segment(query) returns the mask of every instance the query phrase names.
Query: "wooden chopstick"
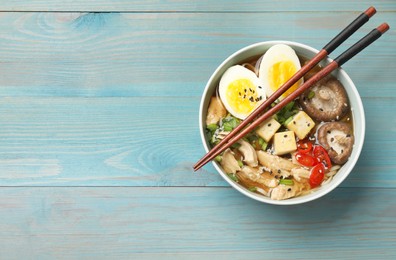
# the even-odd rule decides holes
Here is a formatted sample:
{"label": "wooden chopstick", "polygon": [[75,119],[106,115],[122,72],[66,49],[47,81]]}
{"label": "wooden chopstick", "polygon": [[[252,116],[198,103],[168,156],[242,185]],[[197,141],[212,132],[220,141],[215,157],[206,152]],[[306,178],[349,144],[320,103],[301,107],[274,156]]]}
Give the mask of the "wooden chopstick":
{"label": "wooden chopstick", "polygon": [[[194,166],[195,171],[199,169],[204,165],[233,144],[264,121],[277,112],[287,104],[299,96],[311,86],[353,57],[358,53],[377,39],[389,29],[389,24],[384,23],[372,31],[351,47],[339,56],[332,62],[302,85],[295,91],[272,108],[267,111],[258,118],[254,120],[258,114],[264,111],[266,107],[270,104],[286,90],[284,86],[290,85],[289,87],[293,84],[288,83],[290,80],[272,95],[269,99],[273,99],[271,103],[265,101],[259,108],[264,107],[260,112],[255,112],[260,109],[253,110],[254,116],[249,116],[236,128],[229,134],[217,145],[199,161]],[[309,63],[314,63],[318,59],[317,56],[320,56],[327,52],[324,48],[313,58],[314,62],[310,61]],[[241,129],[251,122],[251,124],[242,130]],[[285,89],[279,95],[280,89]],[[274,98],[272,96],[277,94],[278,96]],[[246,123],[246,122],[249,118],[251,120]],[[245,122],[242,127],[240,125]],[[298,72],[295,74],[302,74]],[[292,79],[296,77],[293,75]]]}
{"label": "wooden chopstick", "polygon": [[372,17],[376,13],[376,9],[372,6],[362,13],[327,44],[305,65],[298,71],[285,83],[258,107],[244,120],[219,143],[215,146],[202,158],[193,166],[194,170],[196,171],[208,162],[207,157],[211,157],[210,160],[226,149],[221,148],[235,135],[239,132],[263,112],[268,107],[286,91],[295,83],[317,64],[341,44]]}

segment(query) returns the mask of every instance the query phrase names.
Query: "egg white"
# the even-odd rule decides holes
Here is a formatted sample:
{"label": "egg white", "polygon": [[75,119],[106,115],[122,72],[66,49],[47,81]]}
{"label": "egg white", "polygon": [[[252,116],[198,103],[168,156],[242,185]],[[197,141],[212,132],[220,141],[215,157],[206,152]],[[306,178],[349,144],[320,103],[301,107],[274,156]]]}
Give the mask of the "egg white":
{"label": "egg white", "polygon": [[[240,65],[235,65],[226,70],[221,79],[219,85],[219,92],[220,98],[228,112],[235,117],[243,120],[258,106],[266,99],[265,90],[260,79],[256,75],[255,73],[248,69]],[[245,89],[238,89],[240,88],[231,89],[230,84],[234,84],[239,80],[248,80],[251,84]],[[229,99],[230,97],[235,100],[241,104],[246,104],[246,106],[240,105],[245,109],[239,109],[238,105],[229,103]],[[252,106],[249,111],[245,111],[251,106]],[[253,102],[249,99],[252,98]]]}
{"label": "egg white", "polygon": [[[269,73],[270,69],[276,64],[280,62],[290,61],[295,67],[297,72],[301,67],[301,65],[298,57],[294,50],[290,46],[283,44],[277,44],[268,49],[268,51],[264,54],[260,63],[259,70],[259,77],[262,82],[266,92],[267,96],[268,97],[274,93],[276,89],[271,88],[270,78]],[[303,83],[303,78],[297,82],[298,86]],[[284,94],[278,98],[281,100],[286,96]]]}

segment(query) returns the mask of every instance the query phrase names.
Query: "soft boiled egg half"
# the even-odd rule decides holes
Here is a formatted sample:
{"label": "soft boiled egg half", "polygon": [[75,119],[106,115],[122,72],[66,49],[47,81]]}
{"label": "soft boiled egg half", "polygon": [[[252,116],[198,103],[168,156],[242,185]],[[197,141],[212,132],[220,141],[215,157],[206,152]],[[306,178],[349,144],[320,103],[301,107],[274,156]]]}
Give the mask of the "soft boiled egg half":
{"label": "soft boiled egg half", "polygon": [[[262,80],[267,96],[271,95],[297,72],[301,67],[299,59],[294,50],[290,46],[283,44],[277,44],[268,49],[268,51],[264,54],[260,63],[259,72],[259,78]],[[291,87],[283,94],[278,98],[281,100],[286,97],[293,92],[303,83],[303,79],[301,79]]]}
{"label": "soft boiled egg half", "polygon": [[240,65],[235,65],[226,70],[221,79],[219,85],[219,92],[220,98],[227,110],[234,116],[243,120],[258,106],[266,99],[265,91],[261,81],[254,72]]}

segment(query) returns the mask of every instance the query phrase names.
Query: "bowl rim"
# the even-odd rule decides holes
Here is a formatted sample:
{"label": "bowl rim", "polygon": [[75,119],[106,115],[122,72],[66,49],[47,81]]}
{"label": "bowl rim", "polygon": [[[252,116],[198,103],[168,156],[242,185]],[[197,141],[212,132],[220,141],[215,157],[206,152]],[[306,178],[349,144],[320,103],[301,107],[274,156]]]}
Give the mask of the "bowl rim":
{"label": "bowl rim", "polygon": [[[355,141],[354,144],[353,153],[348,161],[341,168],[346,169],[344,174],[340,177],[334,178],[330,182],[325,188],[321,188],[309,194],[284,200],[272,200],[271,198],[252,192],[230,179],[216,162],[212,161],[213,166],[228,184],[246,196],[258,201],[269,204],[278,205],[295,205],[304,203],[315,200],[329,193],[341,184],[349,175],[359,159],[363,146],[365,134],[365,115],[362,101],[357,89],[350,77],[341,67],[336,70],[339,75],[337,78],[341,77],[348,83],[348,90],[352,92],[356,102],[356,107],[351,107],[353,120]],[[218,73],[224,68],[224,66],[242,54],[250,50],[263,47],[268,48],[276,44],[285,44],[290,46],[294,49],[294,47],[300,48],[315,54],[319,52],[319,50],[304,44],[292,41],[275,40],[277,41],[268,41],[258,42],[244,47],[236,51],[225,59],[216,69],[212,74],[205,86],[201,99],[199,110],[199,123],[201,140],[206,152],[210,150],[206,139],[204,122],[206,117],[203,113],[207,96],[211,86]],[[355,130],[356,120],[360,120],[361,127],[359,136],[356,136],[356,128]],[[328,57],[323,61],[329,63],[333,60]],[[360,111],[356,116],[354,112],[354,111]],[[351,99],[348,94],[348,98]],[[351,158],[353,154],[355,155]]]}

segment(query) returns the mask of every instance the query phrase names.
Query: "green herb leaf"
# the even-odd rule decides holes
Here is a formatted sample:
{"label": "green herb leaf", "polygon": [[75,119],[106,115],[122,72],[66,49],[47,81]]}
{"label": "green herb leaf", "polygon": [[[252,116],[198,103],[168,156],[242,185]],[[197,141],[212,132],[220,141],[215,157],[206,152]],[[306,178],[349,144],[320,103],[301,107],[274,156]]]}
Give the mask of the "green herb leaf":
{"label": "green herb leaf", "polygon": [[256,192],[257,191],[257,187],[249,187],[248,190],[252,192]]}
{"label": "green herb leaf", "polygon": [[210,124],[206,126],[207,129],[213,132],[217,129],[218,125],[217,127],[217,124]]}
{"label": "green herb leaf", "polygon": [[311,90],[308,95],[308,97],[307,95],[308,99],[312,99],[315,95],[315,92]]}

